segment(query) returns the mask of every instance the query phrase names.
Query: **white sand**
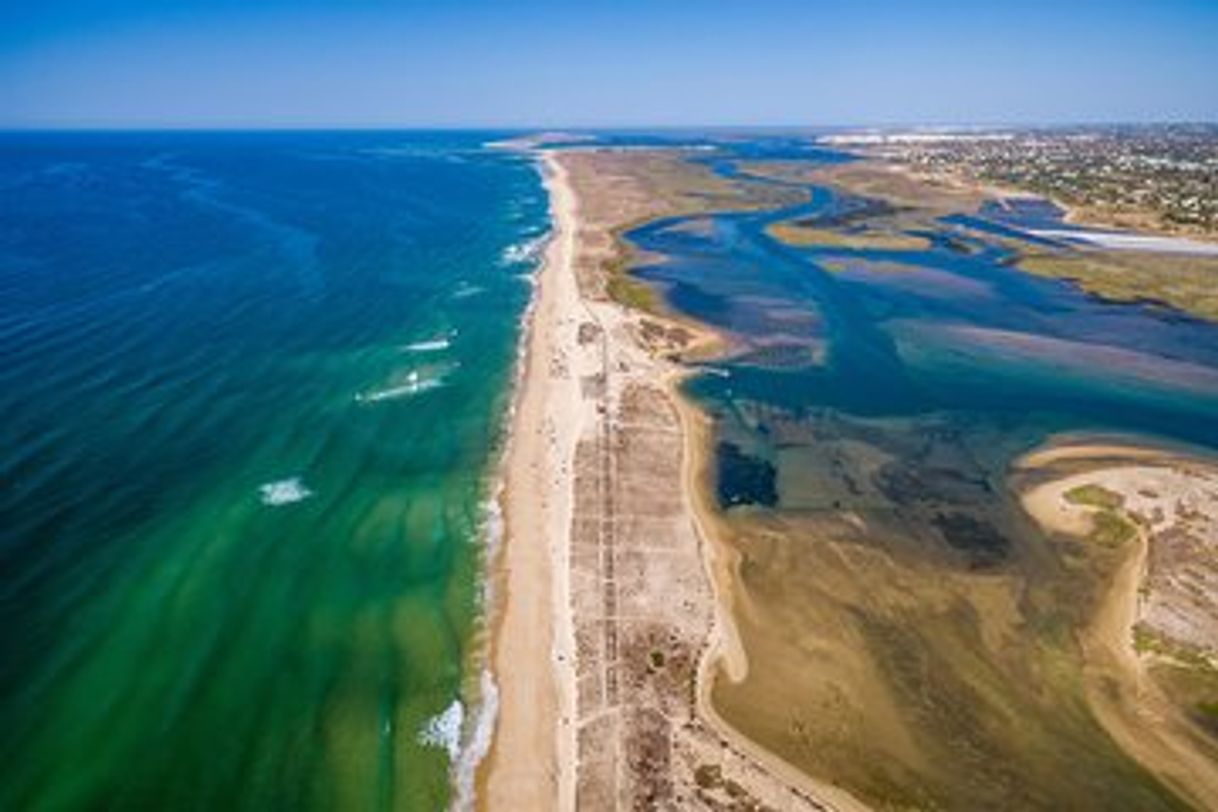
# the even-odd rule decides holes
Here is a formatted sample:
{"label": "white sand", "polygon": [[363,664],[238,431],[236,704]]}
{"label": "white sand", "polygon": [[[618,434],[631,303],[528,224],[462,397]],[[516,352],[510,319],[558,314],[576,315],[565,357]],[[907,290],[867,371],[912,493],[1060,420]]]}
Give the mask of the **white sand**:
{"label": "white sand", "polygon": [[1118,232],[1085,231],[1062,229],[1034,229],[1027,232],[1042,238],[1085,244],[1105,249],[1125,251],[1138,251],[1154,253],[1168,253],[1218,256],[1218,244],[1209,243],[1185,238]]}
{"label": "white sand", "polygon": [[574,737],[569,723],[574,707],[573,642],[567,584],[574,450],[586,408],[581,402],[578,382],[560,361],[577,346],[575,314],[580,305],[572,263],[575,239],[575,201],[561,166],[547,157],[544,176],[550,195],[554,232],[538,276],[528,327],[527,343],[506,460],[503,502],[505,522],[504,545],[496,573],[497,615],[492,646],[492,665],[499,692],[500,709],[491,750],[484,765],[478,803],[486,808],[512,810],[570,809],[574,807]]}

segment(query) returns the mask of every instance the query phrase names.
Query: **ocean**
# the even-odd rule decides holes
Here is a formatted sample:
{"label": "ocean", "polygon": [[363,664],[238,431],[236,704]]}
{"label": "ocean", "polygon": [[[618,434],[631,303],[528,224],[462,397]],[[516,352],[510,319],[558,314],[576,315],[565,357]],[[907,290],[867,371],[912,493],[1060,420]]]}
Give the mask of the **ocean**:
{"label": "ocean", "polygon": [[0,482],[0,808],[7,809],[436,809],[450,803],[486,730],[480,622],[494,480],[523,314],[548,224],[547,199],[529,157],[485,146],[495,133],[11,133],[0,136]]}

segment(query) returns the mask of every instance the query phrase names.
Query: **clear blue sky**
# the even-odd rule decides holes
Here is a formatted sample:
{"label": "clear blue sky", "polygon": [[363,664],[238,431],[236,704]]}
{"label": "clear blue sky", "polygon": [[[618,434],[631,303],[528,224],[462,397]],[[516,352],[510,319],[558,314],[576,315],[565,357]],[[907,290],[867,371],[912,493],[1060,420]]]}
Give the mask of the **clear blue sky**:
{"label": "clear blue sky", "polygon": [[794,125],[1218,119],[1218,0],[1113,0],[1109,2],[948,0],[826,3],[815,0],[620,0],[413,2],[405,0],[4,0],[0,9],[0,126],[427,126]]}

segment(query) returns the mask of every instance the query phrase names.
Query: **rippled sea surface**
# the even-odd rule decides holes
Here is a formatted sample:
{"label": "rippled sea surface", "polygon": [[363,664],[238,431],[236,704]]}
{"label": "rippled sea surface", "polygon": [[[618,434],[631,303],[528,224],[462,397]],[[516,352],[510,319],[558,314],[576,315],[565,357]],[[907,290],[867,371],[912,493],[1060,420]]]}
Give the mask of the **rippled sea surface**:
{"label": "rippled sea surface", "polygon": [[481,146],[490,134],[11,134],[0,138],[0,584],[0,808],[436,808],[450,797],[449,770],[460,729],[476,726],[459,701],[479,681],[473,651],[480,597],[481,531],[528,281],[547,222],[544,193],[527,159]]}

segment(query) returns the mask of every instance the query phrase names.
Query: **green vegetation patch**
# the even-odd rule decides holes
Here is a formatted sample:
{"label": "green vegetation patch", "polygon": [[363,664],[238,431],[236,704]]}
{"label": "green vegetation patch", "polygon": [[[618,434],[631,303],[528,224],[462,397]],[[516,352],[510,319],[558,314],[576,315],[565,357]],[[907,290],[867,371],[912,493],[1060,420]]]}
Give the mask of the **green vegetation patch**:
{"label": "green vegetation patch", "polygon": [[[1210,660],[1201,649],[1173,639],[1148,627],[1143,623],[1138,623],[1133,630],[1133,642],[1135,650],[1140,654],[1152,654],[1174,661],[1177,665],[1218,676],[1218,669],[1215,669]],[[1218,709],[1218,701],[1213,705]]]}
{"label": "green vegetation patch", "polygon": [[1030,252],[1023,255],[1017,262],[1019,268],[1037,275],[1074,281],[1087,292],[1108,300],[1122,302],[1156,302],[1210,320],[1218,321],[1218,286],[1213,282],[1218,276],[1218,257],[1204,256],[1087,250],[1058,252]]}
{"label": "green vegetation patch", "polygon": [[607,284],[606,291],[610,298],[622,306],[650,313],[658,313],[660,309],[658,296],[655,291],[645,283],[624,273],[618,273],[609,277]]}
{"label": "green vegetation patch", "polygon": [[1092,516],[1092,527],[1088,539],[1104,546],[1118,546],[1133,538],[1136,533],[1136,527],[1119,512],[1125,503],[1124,497],[1120,494],[1096,484],[1085,484],[1071,489],[1065,493],[1063,498],[1070,504],[1096,508],[1097,512]]}
{"label": "green vegetation patch", "polygon": [[880,250],[927,250],[930,246],[929,240],[924,237],[901,232],[871,229],[846,231],[809,226],[789,222],[772,224],[767,229],[767,233],[776,240],[793,246]]}
{"label": "green vegetation patch", "polygon": [[1092,541],[1105,546],[1117,546],[1123,544],[1133,538],[1136,533],[1136,528],[1127,520],[1114,511],[1108,510],[1101,510],[1092,517],[1092,528],[1089,537]]}
{"label": "green vegetation patch", "polygon": [[1064,495],[1065,500],[1072,504],[1090,506],[1109,510],[1120,509],[1124,504],[1124,496],[1095,484],[1086,484],[1067,491]]}

